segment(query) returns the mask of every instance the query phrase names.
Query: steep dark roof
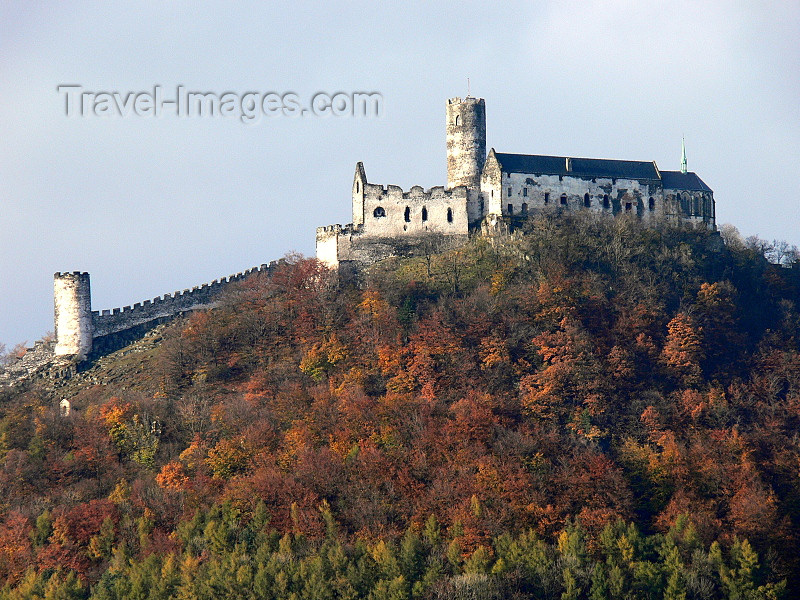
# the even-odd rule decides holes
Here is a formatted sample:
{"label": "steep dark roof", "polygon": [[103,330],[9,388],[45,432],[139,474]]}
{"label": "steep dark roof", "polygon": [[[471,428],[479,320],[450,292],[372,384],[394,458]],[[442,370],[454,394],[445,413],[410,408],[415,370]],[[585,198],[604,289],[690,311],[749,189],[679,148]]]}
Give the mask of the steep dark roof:
{"label": "steep dark roof", "polygon": [[679,171],[661,171],[663,185],[665,189],[671,189],[691,191],[696,191],[713,192],[694,172],[683,173]]}
{"label": "steep dark roof", "polygon": [[654,162],[580,158],[569,158],[571,169],[567,171],[567,157],[496,153],[496,157],[505,172],[587,177],[619,178],[645,180],[660,180],[659,175]]}

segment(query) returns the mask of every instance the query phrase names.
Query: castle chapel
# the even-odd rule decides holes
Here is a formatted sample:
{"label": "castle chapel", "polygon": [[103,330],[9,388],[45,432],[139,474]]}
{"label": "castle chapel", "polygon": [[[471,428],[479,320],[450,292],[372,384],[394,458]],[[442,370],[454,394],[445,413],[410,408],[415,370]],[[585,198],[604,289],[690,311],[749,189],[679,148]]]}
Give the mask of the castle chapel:
{"label": "castle chapel", "polygon": [[317,258],[332,267],[348,264],[363,266],[391,256],[405,256],[441,251],[463,244],[471,231],[496,232],[510,231],[529,215],[546,210],[585,210],[609,215],[632,214],[648,224],[666,220],[687,222],[715,230],[715,205],[712,191],[695,173],[687,171],[684,150],[680,171],[661,171],[654,161],[633,161],[500,153],[492,149],[486,154],[486,116],[484,99],[468,97],[448,99],[446,109],[447,185],[425,190],[418,185],[405,192],[398,186],[368,183],[362,162],[357,163],[352,190],[353,223],[318,227],[316,235]]}

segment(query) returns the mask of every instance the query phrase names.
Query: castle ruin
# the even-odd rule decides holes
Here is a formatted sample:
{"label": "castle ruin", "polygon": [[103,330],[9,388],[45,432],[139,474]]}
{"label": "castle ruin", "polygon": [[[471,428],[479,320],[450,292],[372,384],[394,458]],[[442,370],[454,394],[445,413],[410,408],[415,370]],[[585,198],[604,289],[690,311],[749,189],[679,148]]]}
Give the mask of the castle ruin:
{"label": "castle ruin", "polygon": [[[352,188],[352,224],[316,228],[316,257],[329,267],[362,267],[392,256],[430,255],[464,244],[472,233],[503,234],[522,224],[529,215],[546,210],[586,210],[609,215],[633,214],[646,223],[655,224],[661,220],[681,221],[716,230],[713,191],[694,173],[688,172],[684,153],[680,171],[660,171],[655,162],[496,153],[493,148],[486,154],[486,123],[485,100],[469,97],[448,99],[446,109],[447,185],[425,189],[417,185],[405,192],[398,186],[369,183],[362,162],[357,163]],[[186,312],[215,306],[220,292],[231,283],[259,272],[271,272],[277,265],[276,261],[204,285],[121,308],[92,311],[89,273],[81,272],[54,273],[54,303],[55,341],[40,341],[12,366],[0,371],[0,384],[17,381],[48,370],[54,376],[69,376],[82,361],[111,351],[142,336],[156,325]]]}
{"label": "castle ruin", "polygon": [[352,224],[318,227],[316,237],[317,258],[331,267],[365,266],[391,256],[411,256],[441,251],[463,244],[472,232],[507,233],[533,213],[550,210],[586,210],[609,215],[632,214],[650,225],[665,220],[686,222],[715,230],[714,192],[695,174],[686,169],[685,150],[680,171],[661,171],[654,161],[636,161],[499,153],[492,148],[486,155],[486,115],[484,98],[449,98],[446,107],[447,185],[426,190],[414,185],[407,193],[397,186],[368,183],[362,162],[357,163],[352,190]]}

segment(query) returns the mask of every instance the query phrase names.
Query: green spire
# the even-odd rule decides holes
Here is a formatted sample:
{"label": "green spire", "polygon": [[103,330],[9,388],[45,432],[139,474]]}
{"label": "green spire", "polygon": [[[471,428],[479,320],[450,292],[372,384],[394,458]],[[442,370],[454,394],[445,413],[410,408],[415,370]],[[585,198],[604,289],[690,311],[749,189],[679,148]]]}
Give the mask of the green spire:
{"label": "green spire", "polygon": [[681,173],[686,174],[687,172],[687,161],[685,147],[685,138],[682,137],[682,146],[681,169]]}

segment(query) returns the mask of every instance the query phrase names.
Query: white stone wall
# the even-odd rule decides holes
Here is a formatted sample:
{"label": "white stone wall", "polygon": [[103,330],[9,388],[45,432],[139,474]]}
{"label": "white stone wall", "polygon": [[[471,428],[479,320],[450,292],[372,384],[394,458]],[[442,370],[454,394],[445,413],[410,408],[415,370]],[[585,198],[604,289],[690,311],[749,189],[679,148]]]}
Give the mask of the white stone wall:
{"label": "white stone wall", "polygon": [[348,237],[342,235],[342,229],[341,225],[332,225],[317,228],[316,239],[316,255],[317,259],[330,268],[334,268],[339,264],[340,256],[340,239],[344,245]]}
{"label": "white stone wall", "polygon": [[[500,192],[501,201],[494,208],[501,214],[506,216],[523,214],[525,208],[530,211],[547,207],[558,207],[576,210],[580,209],[617,214],[627,212],[635,214],[645,220],[654,219],[664,214],[663,190],[656,184],[629,179],[591,178],[586,179],[578,177],[513,173],[503,173],[501,181]],[[562,203],[562,196],[566,196],[566,204]]]}
{"label": "white stone wall", "polygon": [[480,196],[483,208],[481,216],[502,214],[502,193],[501,189],[502,177],[502,172],[494,154],[494,150],[492,150],[487,158],[481,177]]}
{"label": "white stone wall", "polygon": [[467,190],[462,186],[447,191],[442,187],[434,187],[427,191],[418,185],[405,192],[399,187],[390,185],[385,188],[379,185],[367,184],[364,202],[364,222],[362,236],[367,237],[395,237],[423,235],[437,233],[447,235],[467,234],[469,226],[467,212]]}
{"label": "white stone wall", "polygon": [[56,273],[54,277],[54,305],[56,345],[53,352],[57,355],[73,355],[84,359],[92,349],[93,328],[91,302],[89,273],[74,272],[72,273]]}

